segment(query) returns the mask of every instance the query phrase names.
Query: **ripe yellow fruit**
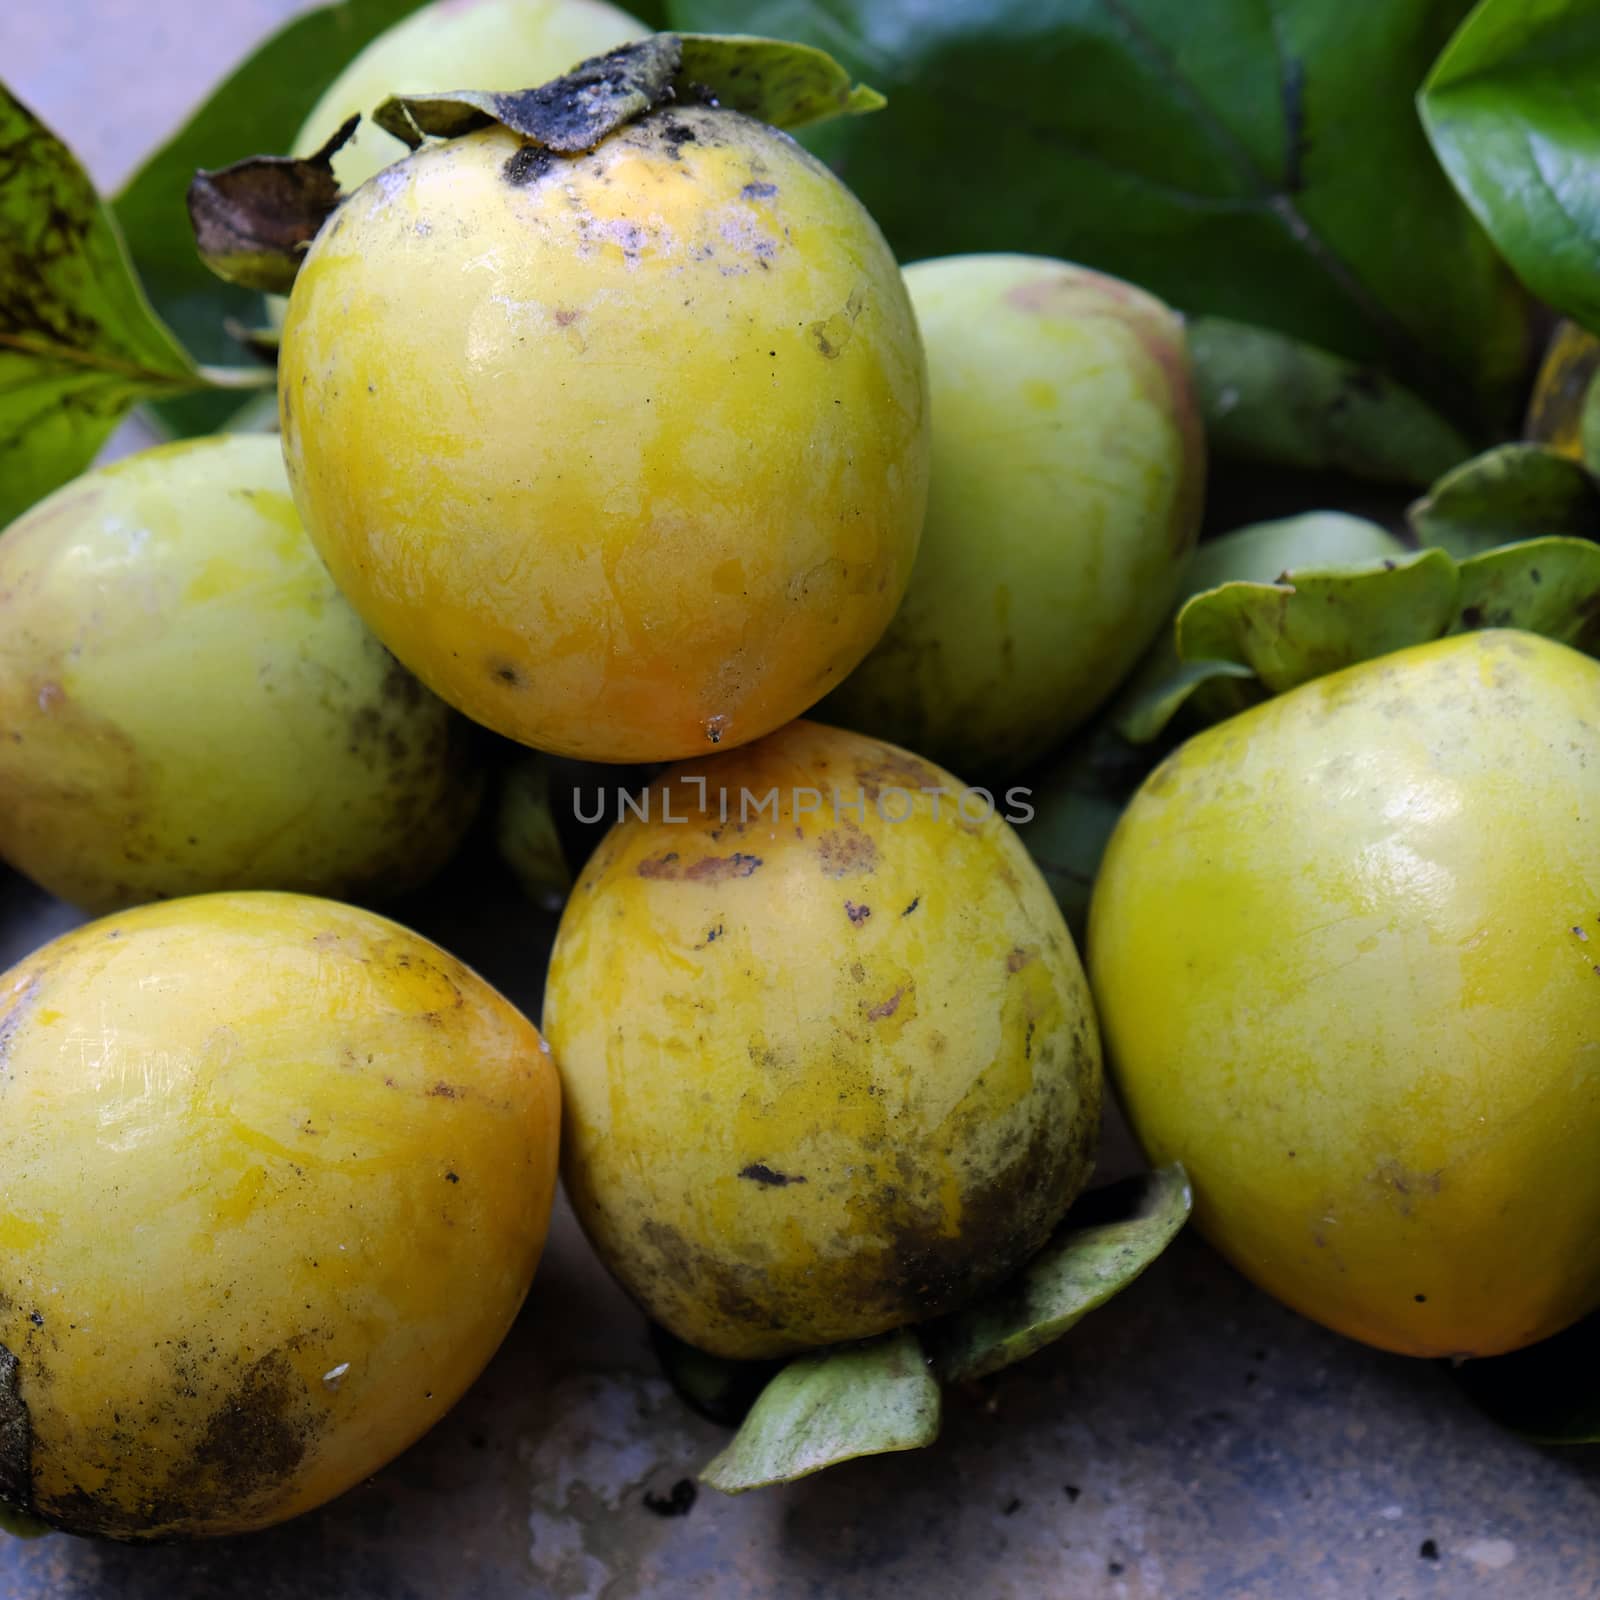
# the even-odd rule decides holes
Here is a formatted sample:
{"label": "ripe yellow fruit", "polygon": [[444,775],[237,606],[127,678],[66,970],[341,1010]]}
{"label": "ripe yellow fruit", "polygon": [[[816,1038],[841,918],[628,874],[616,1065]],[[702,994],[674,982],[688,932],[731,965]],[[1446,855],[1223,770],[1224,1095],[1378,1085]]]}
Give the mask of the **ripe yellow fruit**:
{"label": "ripe yellow fruit", "polygon": [[1091,907],[1088,954],[1108,1055],[1134,1126],[1153,1161],[1183,1160],[1193,1180],[1197,1225],[1246,1275],[1302,1313],[1372,1345],[1419,1356],[1492,1355],[1549,1336],[1600,1304],[1600,662],[1529,634],[1484,631],[1420,646],[1315,681],[1192,738],[1151,775],[1121,821],[1104,860]]}
{"label": "ripe yellow fruit", "polygon": [[831,699],[822,713],[971,773],[1000,774],[1020,770],[1078,726],[1123,680],[1172,609],[1199,524],[1205,472],[1204,442],[1182,323],[1164,303],[1121,281],[1058,260],[995,253],[913,263],[904,273],[926,346],[932,391],[931,485],[923,539],[905,601],[881,641]]}
{"label": "ripe yellow fruit", "polygon": [[650,821],[630,815],[612,830],[572,891],[551,958],[544,1024],[562,1071],[567,1116],[562,1171],[576,1213],[602,1258],[649,1314],[690,1344],[726,1357],[763,1357],[874,1334],[951,1310],[1005,1277],[1040,1246],[1090,1173],[1102,1090],[1098,1035],[1083,973],[1059,910],[1011,828],[945,772],[875,740],[801,721],[733,755],[676,767],[650,792]]}
{"label": "ripe yellow fruit", "polygon": [[427,879],[452,853],[476,811],[483,781],[470,727],[405,671],[353,613],[319,560],[293,507],[276,439],[235,434],[154,449],[82,476],[27,512],[0,537],[0,855],[54,893],[91,911],[203,891],[254,887],[392,896]]}
{"label": "ripe yellow fruit", "polygon": [[786,722],[837,683],[877,640],[899,601],[913,563],[927,492],[927,405],[923,354],[901,276],[876,226],[837,179],[784,134],[732,112],[689,106],[653,111],[578,157],[551,156],[498,127],[425,148],[379,175],[342,206],[313,244],[293,290],[279,367],[283,442],[297,503],[338,584],[381,639],[444,699],[501,734],[556,753],[614,761],[669,759],[745,742]]}
{"label": "ripe yellow fruit", "polygon": [[392,26],[365,47],[324,92],[294,140],[292,155],[305,158],[315,154],[353,113],[364,117],[351,140],[333,156],[333,170],[343,191],[353,190],[382,168],[406,157],[408,147],[371,121],[371,113],[390,96],[466,89],[512,91],[535,87],[559,76],[583,60],[645,36],[648,31],[638,20],[602,0],[434,0]]}
{"label": "ripe yellow fruit", "polygon": [[0,1502],[71,1531],[133,1540],[233,1533],[264,1527],[316,1506],[370,1475],[440,1418],[493,1355],[525,1296],[543,1244],[555,1185],[560,1089],[535,1028],[472,972],[420,936],[363,911],[306,897],[257,893],[206,897],[131,910],[64,935],[0,977]]}

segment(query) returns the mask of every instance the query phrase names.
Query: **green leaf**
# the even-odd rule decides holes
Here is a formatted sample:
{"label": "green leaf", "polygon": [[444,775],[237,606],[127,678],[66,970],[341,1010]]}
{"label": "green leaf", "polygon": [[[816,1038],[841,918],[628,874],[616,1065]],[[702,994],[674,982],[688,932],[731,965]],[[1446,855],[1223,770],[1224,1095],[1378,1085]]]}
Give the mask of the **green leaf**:
{"label": "green leaf", "polygon": [[888,109],[869,122],[836,122],[812,142],[865,202],[902,260],[1001,248],[1070,259],[1131,280],[1187,311],[1256,323],[1388,374],[1460,422],[1498,421],[1523,362],[1526,308],[1515,284],[1437,166],[1414,114],[1414,90],[1467,7],[1463,0],[1392,0],[1362,9],[1357,27],[1344,0],[1116,0],[826,0],[672,0],[671,17],[683,29],[768,34],[818,45],[888,95]]}
{"label": "green leaf", "polygon": [[1600,1315],[1595,1315],[1544,1341],[1504,1356],[1468,1360],[1452,1367],[1453,1375],[1472,1400],[1497,1423],[1533,1441],[1550,1444],[1600,1443]]}
{"label": "green leaf", "polygon": [[976,1379],[1022,1360],[1054,1341],[1133,1282],[1171,1243],[1191,1213],[1192,1193],[1184,1167],[1175,1164],[1083,1195],[1042,1250],[1011,1280],[979,1302],[924,1330],[936,1372],[945,1383]]}
{"label": "green leaf", "polygon": [[[234,361],[240,352],[225,330],[229,318],[248,326],[263,321],[260,295],[216,279],[197,256],[186,212],[187,188],[198,169],[223,167],[261,153],[287,153],[302,122],[333,79],[378,34],[416,9],[420,0],[342,0],[295,19],[253,52],[195,109],[181,129],[146,160],[113,201],[131,255],[157,310],[202,362]],[[200,394],[156,407],[163,425],[178,434],[207,432],[223,423],[238,402],[227,394]]]}
{"label": "green leaf", "polygon": [[86,468],[123,413],[142,398],[204,387],[207,381],[153,312],[130,266],[116,223],[73,154],[2,85],[0,90],[0,319],[0,528],[37,500]]}
{"label": "green leaf", "polygon": [[739,35],[685,34],[681,36],[683,55],[679,77],[682,88],[702,85],[711,88],[719,104],[786,129],[810,127],[840,116],[856,116],[881,110],[887,104],[883,96],[867,85],[855,82],[843,66],[825,51],[802,45]]}
{"label": "green leaf", "polygon": [[1429,494],[1409,507],[1408,519],[1419,540],[1463,558],[1516,540],[1551,535],[1585,538],[1600,537],[1600,487],[1579,463],[1548,446],[1515,443],[1499,446],[1459,466],[1436,483]]}
{"label": "green leaf", "polygon": [[532,752],[515,757],[504,773],[496,825],[496,844],[500,856],[531,900],[543,909],[559,910],[572,887],[573,875],[558,834],[551,802],[550,773],[544,758]]}
{"label": "green leaf", "polygon": [[1159,748],[1139,747],[1122,736],[1109,716],[1104,715],[1082,733],[1032,786],[1033,817],[1019,825],[1019,834],[1052,891],[1080,951],[1085,943],[1088,910],[1094,879],[1108,841],[1128,800],[1164,752]]}
{"label": "green leaf", "polygon": [[0,1533],[23,1539],[36,1539],[60,1531],[50,1525],[13,1508],[4,1501],[0,1501]]}
{"label": "green leaf", "polygon": [[826,53],[806,46],[765,38],[662,33],[623,45],[583,63],[560,79],[515,92],[471,91],[393,96],[374,110],[374,122],[415,149],[424,137],[454,138],[495,121],[545,149],[568,154],[591,149],[616,128],[663,103],[709,100],[783,128],[808,126],[832,117],[876,111],[884,99],[865,85],[853,85],[845,70]]}
{"label": "green leaf", "polygon": [[1600,655],[1600,544],[1580,539],[1549,537],[1519,543],[1483,553],[1460,564],[1457,614],[1451,631],[1468,631],[1479,628],[1514,628],[1542,635],[1591,654]]}
{"label": "green leaf", "polygon": [[1333,511],[1314,511],[1291,517],[1251,524],[1200,544],[1192,554],[1186,576],[1186,593],[1191,595],[1233,580],[1267,582],[1308,568],[1323,570],[1345,565],[1366,565],[1411,554],[1404,542],[1371,520]]}
{"label": "green leaf", "polygon": [[938,1437],[941,1394],[916,1335],[907,1329],[859,1344],[837,1347],[792,1359],[764,1389],[732,1442],[701,1472],[702,1482],[729,1494],[801,1478],[851,1458],[921,1448]]}
{"label": "green leaf", "polygon": [[1112,724],[1121,736],[1134,745],[1146,746],[1161,736],[1186,705],[1208,687],[1224,690],[1228,698],[1219,702],[1213,695],[1208,703],[1230,707],[1219,715],[1231,714],[1263,698],[1253,669],[1230,660],[1181,660],[1177,653],[1175,639],[1165,633],[1142,661],[1118,695],[1112,710]]}
{"label": "green leaf", "polygon": [[768,1361],[737,1361],[708,1354],[680,1340],[659,1324],[650,1324],[651,1341],[664,1373],[679,1396],[697,1413],[714,1422],[731,1427],[738,1426],[783,1363]]}
{"label": "green leaf", "polygon": [[1596,62],[1600,57],[1600,9],[1590,0],[1482,0],[1441,54],[1418,98],[1422,121],[1443,167],[1504,256],[1532,292],[1592,330],[1600,331],[1600,188],[1593,179],[1600,156],[1600,117],[1597,113]]}
{"label": "green leaf", "polygon": [[1290,583],[1231,582],[1192,597],[1178,616],[1178,652],[1183,660],[1229,660],[1252,669],[1270,693],[1277,694],[1349,665],[1442,636],[1456,615],[1457,577],[1455,563],[1443,550],[1427,550],[1390,562],[1323,572],[1297,572]]}
{"label": "green leaf", "polygon": [[[1293,571],[1368,565],[1408,554],[1406,545],[1375,523],[1339,512],[1313,512],[1294,517],[1249,525],[1197,546],[1190,559],[1183,590],[1185,598],[1234,580],[1286,580]],[[1160,737],[1183,709],[1193,708],[1204,722],[1223,720],[1266,697],[1252,669],[1236,661],[1220,659],[1183,660],[1178,654],[1176,626],[1163,631],[1117,696],[1109,714],[1115,728],[1126,740],[1143,746]]]}
{"label": "green leaf", "polygon": [[1205,316],[1189,324],[1188,341],[1209,444],[1220,455],[1292,468],[1335,471],[1374,481],[1423,486],[1472,453],[1466,438],[1411,392],[1384,375],[1275,332]]}

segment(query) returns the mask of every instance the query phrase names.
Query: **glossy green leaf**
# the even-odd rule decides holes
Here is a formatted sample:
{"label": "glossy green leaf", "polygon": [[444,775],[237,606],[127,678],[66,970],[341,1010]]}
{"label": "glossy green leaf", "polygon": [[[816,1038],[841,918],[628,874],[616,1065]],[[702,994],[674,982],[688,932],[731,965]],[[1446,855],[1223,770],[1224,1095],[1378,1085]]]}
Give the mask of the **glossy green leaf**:
{"label": "glossy green leaf", "polygon": [[454,138],[495,121],[545,149],[568,154],[591,149],[614,129],[665,102],[711,101],[781,127],[804,127],[833,117],[877,111],[885,102],[873,89],[852,82],[845,70],[825,52],[801,44],[766,38],[661,33],[623,45],[583,63],[561,79],[515,92],[467,91],[394,96],[376,108],[372,118],[382,128],[414,148],[426,137]]}
{"label": "glossy green leaf", "polygon": [[496,844],[500,856],[531,900],[545,910],[557,910],[566,901],[574,879],[557,830],[552,807],[549,769],[545,758],[530,751],[516,757],[504,773],[496,824]]}
{"label": "glossy green leaf", "polygon": [[1593,330],[1600,331],[1600,188],[1594,177],[1600,162],[1600,96],[1597,92],[1597,64],[1600,60],[1600,7],[1591,0],[1482,0],[1442,53],[1419,98],[1422,121],[1445,170],[1506,259],[1536,295]]}
{"label": "glossy green leaf", "polygon": [[1438,168],[1415,116],[1413,93],[1466,8],[1464,0],[1387,0],[1353,21],[1346,0],[1207,0],[946,0],[672,0],[674,24],[688,30],[759,33],[816,44],[889,96],[881,117],[829,125],[813,143],[862,198],[903,260],[972,251],[1021,250],[1081,262],[1132,280],[1187,311],[1258,323],[1389,374],[1446,413],[1499,414],[1523,359],[1525,309],[1513,281]]}
{"label": "glossy green leaf", "polygon": [[1434,485],[1429,494],[1410,506],[1407,517],[1419,540],[1462,559],[1516,540],[1552,535],[1600,539],[1600,488],[1582,465],[1549,446],[1513,443],[1499,446],[1459,466]]}
{"label": "glossy green leaf", "polygon": [[1297,572],[1290,583],[1231,582],[1193,597],[1181,609],[1177,622],[1179,656],[1185,660],[1229,660],[1252,669],[1270,693],[1277,694],[1355,663],[1442,636],[1456,615],[1457,577],[1455,562],[1442,550],[1427,550],[1393,561],[1358,568]]}
{"label": "glossy green leaf", "polygon": [[1186,1171],[1176,1164],[1081,1196],[1045,1247],[1012,1279],[979,1302],[923,1330],[936,1371],[944,1382],[974,1380],[1022,1360],[1054,1341],[1134,1281],[1171,1243],[1191,1213],[1192,1195]]}
{"label": "glossy green leaf", "polygon": [[[379,33],[417,8],[421,0],[342,0],[294,19],[246,58],[191,114],[179,131],[144,162],[113,203],[137,269],[157,310],[202,362],[237,361],[242,352],[226,331],[229,318],[249,327],[263,320],[259,294],[216,279],[197,256],[186,210],[186,191],[197,170],[220,168],[258,154],[288,153],[299,127],[332,80]],[[204,432],[222,424],[238,403],[229,395],[201,394],[157,406],[162,425],[179,434]]]}
{"label": "glossy green leaf", "polygon": [[708,1354],[680,1340],[657,1324],[651,1323],[651,1342],[664,1373],[678,1395],[697,1413],[724,1426],[737,1427],[783,1363],[768,1361],[737,1361]]}
{"label": "glossy green leaf", "polygon": [[1478,1406],[1499,1424],[1534,1441],[1551,1444],[1600,1443],[1600,1315],[1593,1315],[1549,1339],[1504,1356],[1468,1360],[1451,1368],[1457,1381]]}
{"label": "glossy green leaf", "polygon": [[835,1347],[791,1360],[767,1385],[730,1444],[701,1473],[702,1482],[729,1494],[797,1479],[857,1457],[915,1449],[931,1443],[939,1434],[940,1391],[915,1333],[903,1330],[859,1344]]}
{"label": "glossy green leaf", "polygon": [[86,467],[123,414],[140,399],[204,387],[206,380],[152,310],[130,265],[115,222],[72,152],[0,85],[0,320],[0,527]]}
{"label": "glossy green leaf", "polygon": [[1457,613],[1452,632],[1481,628],[1514,628],[1542,635],[1591,654],[1600,654],[1600,544],[1585,540],[1549,536],[1489,551],[1459,564]]}
{"label": "glossy green leaf", "polygon": [[1188,339],[1208,442],[1218,455],[1284,467],[1340,472],[1374,481],[1423,486],[1472,453],[1466,437],[1408,390],[1372,367],[1360,366],[1276,332],[1205,316],[1189,324]]}

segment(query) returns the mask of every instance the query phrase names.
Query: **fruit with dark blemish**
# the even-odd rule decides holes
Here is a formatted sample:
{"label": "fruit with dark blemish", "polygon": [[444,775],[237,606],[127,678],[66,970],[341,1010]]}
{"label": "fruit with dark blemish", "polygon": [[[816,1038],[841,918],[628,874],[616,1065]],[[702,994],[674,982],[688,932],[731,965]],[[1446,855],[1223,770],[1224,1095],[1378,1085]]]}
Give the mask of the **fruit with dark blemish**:
{"label": "fruit with dark blemish", "polygon": [[1184,1161],[1193,1180],[1196,1225],[1247,1275],[1305,1315],[1379,1347],[1419,1356],[1487,1356],[1547,1338],[1600,1304],[1600,980],[1585,930],[1600,899],[1600,662],[1532,634],[1487,630],[1419,646],[1316,680],[1190,739],[1145,782],[1110,841],[1093,895],[1087,944],[1108,1054],[1131,1121],[1153,1162]]}
{"label": "fruit with dark blemish", "polygon": [[947,1312],[1002,1279],[1039,1246],[1087,1177],[1096,1141],[1101,1090],[1098,1033],[1077,954],[1048,889],[1004,820],[962,821],[957,778],[874,739],[801,721],[740,750],[669,769],[647,793],[648,819],[625,817],[584,870],[561,923],[547,979],[545,1025],[564,1078],[566,1190],[592,1243],[633,1297],[679,1338],[714,1354],[753,1359],[873,1334]]}
{"label": "fruit with dark blemish", "polygon": [[1084,720],[1126,675],[1169,613],[1199,524],[1205,465],[1204,446],[1181,320],[1160,301],[1114,278],[1046,258],[980,254],[921,262],[904,273],[927,348],[933,405],[930,499],[922,544],[903,604],[882,641],[827,703],[821,715],[911,746],[972,776],[1019,771]]}
{"label": "fruit with dark blemish", "polygon": [[737,746],[781,726],[842,681],[887,627],[910,576],[927,498],[928,377],[902,275],[875,224],[839,180],[786,135],[727,109],[672,103],[620,127],[591,151],[528,162],[521,137],[499,126],[425,146],[351,195],[312,245],[294,285],[279,362],[283,444],[297,503],[335,579],[376,634],[441,697],[499,733],[552,753],[612,761],[657,761]]}
{"label": "fruit with dark blemish", "polygon": [[473,817],[483,785],[475,730],[414,680],[360,621],[317,558],[292,503],[276,438],[238,434],[157,448],[80,477],[26,513],[0,538],[0,855],[59,896],[92,911],[189,893],[258,887],[389,898],[423,882],[449,858]]}
{"label": "fruit with dark blemish", "polygon": [[370,1476],[441,1417],[488,1362],[523,1302],[544,1242],[556,1182],[560,1085],[536,1028],[474,974],[420,936],[364,911],[305,896],[214,895],[135,909],[69,933],[0,976],[0,1172],[0,1502],[72,1532],[139,1541],[259,1530],[318,1505]]}

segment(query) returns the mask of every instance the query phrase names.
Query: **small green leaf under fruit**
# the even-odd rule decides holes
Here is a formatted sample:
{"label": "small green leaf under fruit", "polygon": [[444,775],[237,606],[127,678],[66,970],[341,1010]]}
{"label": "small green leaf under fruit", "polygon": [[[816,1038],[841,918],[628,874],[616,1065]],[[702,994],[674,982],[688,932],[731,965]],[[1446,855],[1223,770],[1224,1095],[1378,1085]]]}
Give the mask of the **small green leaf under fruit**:
{"label": "small green leaf under fruit", "polygon": [[1442,636],[1455,613],[1457,582],[1455,563],[1441,550],[1426,550],[1395,560],[1354,568],[1294,573],[1292,583],[1231,582],[1190,598],[1178,615],[1178,652],[1183,660],[1229,660],[1252,669],[1273,695],[1347,666]]}
{"label": "small green leaf under fruit", "polygon": [[454,138],[497,122],[544,149],[565,155],[592,149],[614,130],[666,102],[709,103],[744,112],[779,127],[802,127],[833,116],[866,113],[883,105],[882,97],[863,85],[855,85],[832,57],[808,46],[751,37],[662,33],[625,45],[583,63],[563,77],[544,85],[514,92],[460,91],[390,97],[372,113],[378,126],[415,148],[427,137]]}
{"label": "small green leaf under fruit", "polygon": [[650,1327],[652,1344],[663,1371],[676,1392],[695,1412],[723,1426],[736,1427],[783,1364],[770,1361],[737,1361],[708,1354],[680,1340],[664,1328],[653,1322]]}
{"label": "small green leaf under fruit", "polygon": [[1548,1444],[1600,1444],[1600,1315],[1596,1313],[1549,1339],[1506,1355],[1468,1360],[1452,1367],[1454,1377],[1471,1399],[1495,1422],[1533,1441]]}
{"label": "small green leaf under fruit", "polygon": [[1164,634],[1135,670],[1114,703],[1112,713],[1115,730],[1132,744],[1144,746],[1159,738],[1185,706],[1207,686],[1230,695],[1229,704],[1239,711],[1263,697],[1258,687],[1252,692],[1257,680],[1252,668],[1233,661],[1215,659],[1184,661],[1178,657],[1174,642]]}
{"label": "small green leaf under fruit", "polygon": [[1427,495],[1408,508],[1408,519],[1419,540],[1463,558],[1521,539],[1551,535],[1600,539],[1600,487],[1579,462],[1553,448],[1540,444],[1512,443],[1496,447],[1460,465],[1438,481]]}
{"label": "small green leaf under fruit", "polygon": [[549,768],[544,758],[531,751],[516,757],[503,775],[496,825],[496,844],[500,856],[531,900],[545,910],[557,910],[563,904],[573,884],[573,875],[560,839],[553,814]]}
{"label": "small green leaf under fruit", "polygon": [[1220,455],[1285,467],[1341,472],[1366,480],[1422,486],[1427,484],[1472,453],[1466,437],[1414,394],[1375,368],[1359,365],[1273,331],[1212,317],[1202,317],[1189,324],[1188,340],[1208,441]]}
{"label": "small green leaf under fruit", "polygon": [[0,1534],[23,1539],[40,1538],[59,1531],[52,1526],[15,1509],[0,1500]]}
{"label": "small green leaf under fruit", "polygon": [[266,292],[288,293],[307,249],[341,198],[331,159],[354,132],[360,117],[352,115],[316,154],[304,160],[286,157],[254,157],[219,170],[197,172],[188,189],[188,208],[199,254],[212,271],[229,283]]}
{"label": "small green leaf under fruit", "polygon": [[1479,628],[1515,628],[1550,638],[1591,654],[1600,654],[1600,544],[1582,539],[1547,537],[1493,549],[1460,564],[1457,612],[1452,631],[1468,631]]}
{"label": "small green leaf under fruit", "polygon": [[1094,879],[1109,839],[1128,800],[1163,753],[1159,747],[1137,746],[1122,736],[1110,718],[1104,715],[1083,732],[1032,786],[1033,817],[1019,825],[1019,834],[1051,890],[1079,948],[1083,947]]}
{"label": "small green leaf under fruit", "polygon": [[923,1330],[938,1374],[947,1383],[979,1378],[1020,1361],[1062,1336],[1081,1319],[1132,1283],[1171,1244],[1192,1210],[1191,1186],[1182,1165],[1175,1164],[1083,1195],[1042,1250],[1010,1281],[977,1303]]}
{"label": "small green leaf under fruit", "polygon": [[702,1482],[729,1494],[794,1480],[857,1457],[915,1449],[932,1443],[940,1431],[940,1391],[916,1334],[902,1330],[855,1345],[839,1346],[793,1359],[767,1384],[732,1441],[700,1474]]}

